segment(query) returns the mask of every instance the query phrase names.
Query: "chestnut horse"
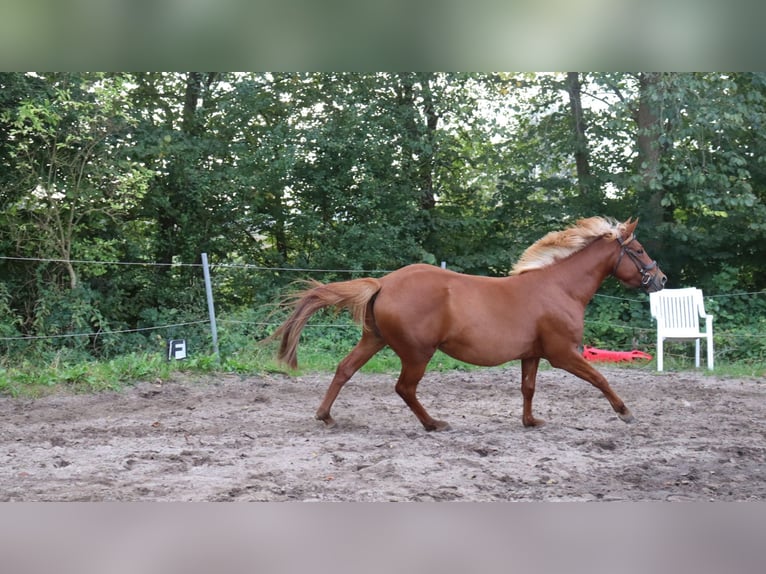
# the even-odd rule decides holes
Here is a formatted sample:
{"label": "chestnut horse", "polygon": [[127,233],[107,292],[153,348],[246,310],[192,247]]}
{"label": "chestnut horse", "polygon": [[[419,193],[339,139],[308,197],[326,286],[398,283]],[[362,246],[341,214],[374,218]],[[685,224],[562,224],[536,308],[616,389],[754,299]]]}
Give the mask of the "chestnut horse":
{"label": "chestnut horse", "polygon": [[417,386],[437,349],[463,362],[491,367],[521,358],[523,409],[522,422],[526,427],[544,424],[531,413],[539,360],[545,357],[553,367],[563,369],[591,383],[602,392],[616,413],[624,422],[631,422],[632,414],[605,379],[581,354],[585,307],[609,274],[628,286],[651,292],[662,289],[667,279],[634,236],[637,221],[620,222],[595,216],[581,220],[566,230],[549,233],[525,250],[508,277],[492,278],[466,275],[423,264],[410,265],[379,278],[363,278],[326,284],[316,282],[295,296],[294,311],[272,336],[282,339],[277,358],[292,368],[297,368],[297,348],[301,331],[313,313],[325,307],[347,308],[364,329],[361,340],[340,363],[315,417],[330,426],[336,424],[329,411],[342,387],[374,354],[389,345],[401,360],[401,373],[394,388],[428,431],[449,429],[449,423],[432,418],[416,397]]}

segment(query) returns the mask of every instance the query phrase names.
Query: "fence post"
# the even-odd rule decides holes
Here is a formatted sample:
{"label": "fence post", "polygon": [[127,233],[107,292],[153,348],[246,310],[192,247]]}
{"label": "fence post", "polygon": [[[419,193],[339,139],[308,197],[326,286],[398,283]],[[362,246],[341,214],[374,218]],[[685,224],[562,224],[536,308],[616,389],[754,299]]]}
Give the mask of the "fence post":
{"label": "fence post", "polygon": [[216,320],[214,306],[208,261],[206,252],[201,254],[206,293],[209,314],[212,338],[213,348],[216,359],[220,364],[220,357],[218,343]]}

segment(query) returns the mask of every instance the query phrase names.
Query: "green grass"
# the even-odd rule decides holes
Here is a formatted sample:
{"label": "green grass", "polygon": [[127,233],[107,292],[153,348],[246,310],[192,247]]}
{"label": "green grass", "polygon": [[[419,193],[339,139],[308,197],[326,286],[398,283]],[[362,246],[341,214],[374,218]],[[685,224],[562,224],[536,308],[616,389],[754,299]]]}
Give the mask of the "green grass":
{"label": "green grass", "polygon": [[[762,378],[766,377],[766,363],[742,361],[738,362],[729,362],[716,360],[713,371],[707,370],[706,360],[704,356],[701,359],[701,365],[698,369],[694,366],[694,357],[673,356],[669,357],[666,355],[664,359],[664,372],[668,373],[677,372],[684,372],[695,371],[706,375],[715,376],[723,378]],[[656,359],[647,364],[647,368],[656,371]]]}
{"label": "green grass", "polygon": [[86,393],[120,389],[127,383],[149,379],[166,378],[173,367],[160,356],[144,353],[121,356],[108,361],[98,362],[94,361],[64,362],[57,356],[48,363],[26,360],[18,364],[0,366],[0,393],[13,396],[39,396],[64,389],[79,393]]}
{"label": "green grass", "polygon": [[[0,395],[34,397],[61,391],[80,393],[89,393],[120,389],[140,381],[166,380],[176,373],[199,375],[221,372],[233,372],[245,375],[254,375],[276,372],[294,374],[275,361],[275,343],[263,344],[249,340],[242,346],[224,345],[221,361],[210,352],[194,353],[186,360],[168,362],[163,352],[142,352],[124,355],[103,361],[84,360],[80,357],[60,352],[39,360],[28,358],[15,362],[0,359]],[[322,372],[332,373],[339,362],[354,345],[342,340],[330,341],[321,339],[303,341],[299,349],[299,373]],[[721,377],[736,378],[766,378],[766,364],[759,362],[742,362],[732,363],[718,361],[713,375]],[[384,349],[370,360],[361,371],[367,373],[399,373],[400,361],[390,349]],[[481,368],[463,363],[438,352],[429,364],[429,371],[476,370]],[[694,371],[693,356],[670,354],[665,359],[665,372]],[[635,365],[626,364],[626,368],[656,369],[656,361]],[[700,372],[709,374],[703,362]],[[549,368],[544,360],[540,369]]]}
{"label": "green grass", "polygon": [[[46,361],[28,359],[10,364],[6,361],[0,363],[0,394],[13,396],[36,397],[61,391],[79,393],[90,393],[121,389],[137,382],[149,380],[166,380],[175,373],[204,374],[219,372],[232,372],[248,375],[279,372],[287,374],[295,374],[276,362],[274,345],[265,345],[251,342],[247,347],[222,356],[221,360],[209,353],[193,354],[186,360],[168,362],[162,352],[152,353],[144,352],[124,355],[104,361],[80,360],[57,353]],[[330,352],[325,348],[304,345],[300,348],[298,373],[321,372],[331,373],[348,350]],[[384,349],[370,360],[361,371],[367,373],[397,373],[400,368],[399,358],[389,349]],[[429,366],[430,370],[444,371],[457,369],[466,370],[479,368],[455,360],[438,352]]]}

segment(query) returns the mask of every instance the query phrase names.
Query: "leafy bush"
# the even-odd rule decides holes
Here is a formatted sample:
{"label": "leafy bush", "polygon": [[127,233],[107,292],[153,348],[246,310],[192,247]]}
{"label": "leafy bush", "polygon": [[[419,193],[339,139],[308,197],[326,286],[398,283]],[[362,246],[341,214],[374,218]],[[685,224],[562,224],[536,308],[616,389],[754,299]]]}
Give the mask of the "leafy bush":
{"label": "leafy bush", "polygon": [[654,327],[649,310],[649,301],[647,296],[638,294],[631,297],[603,294],[598,294],[591,302],[586,309],[584,335],[583,340],[584,344],[595,347],[619,350],[629,350],[633,349],[646,350],[654,344]]}

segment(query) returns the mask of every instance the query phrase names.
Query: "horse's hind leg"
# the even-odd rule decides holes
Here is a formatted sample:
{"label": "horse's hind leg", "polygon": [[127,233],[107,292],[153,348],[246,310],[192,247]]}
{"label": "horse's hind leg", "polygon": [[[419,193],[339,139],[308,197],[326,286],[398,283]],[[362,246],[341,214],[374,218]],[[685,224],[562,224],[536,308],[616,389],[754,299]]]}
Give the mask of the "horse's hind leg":
{"label": "horse's hind leg", "polygon": [[447,422],[434,419],[430,416],[416,397],[416,392],[417,386],[425,371],[428,361],[415,363],[406,362],[402,359],[402,370],[396,385],[395,390],[417,417],[427,431],[438,431],[449,430],[450,426]]}
{"label": "horse's hind leg", "polygon": [[316,418],[322,421],[329,427],[335,426],[335,421],[329,412],[342,387],[353,375],[357,371],[385,346],[385,342],[372,331],[365,331],[361,339],[350,353],[339,363],[332,381],[316,413]]}

